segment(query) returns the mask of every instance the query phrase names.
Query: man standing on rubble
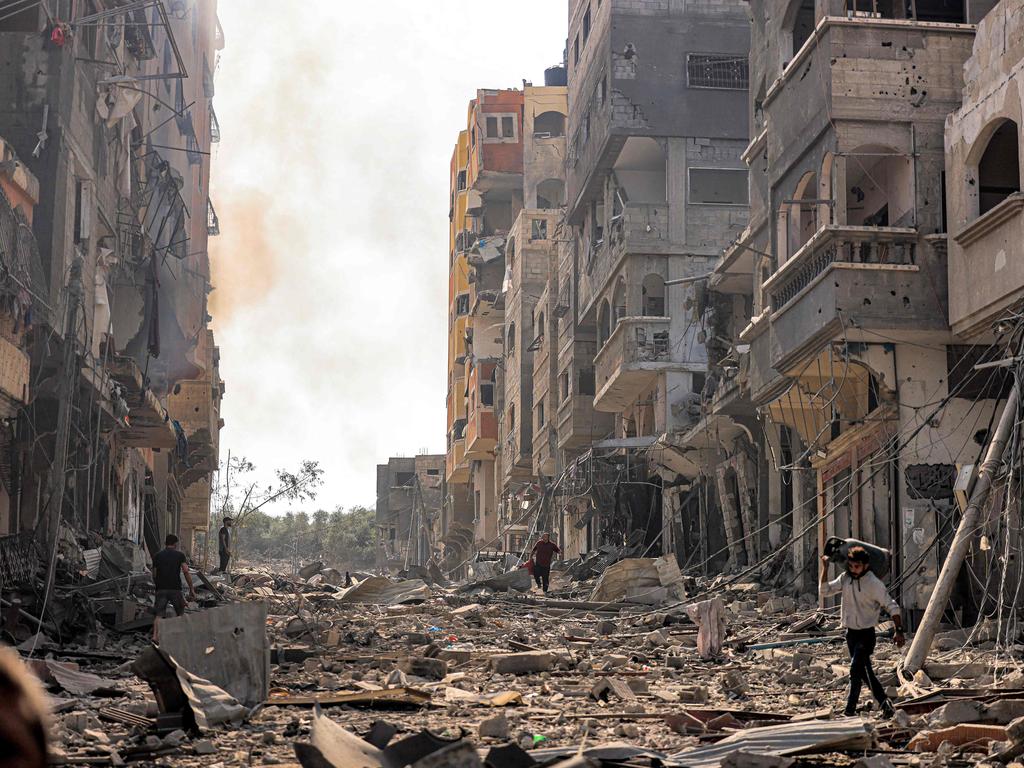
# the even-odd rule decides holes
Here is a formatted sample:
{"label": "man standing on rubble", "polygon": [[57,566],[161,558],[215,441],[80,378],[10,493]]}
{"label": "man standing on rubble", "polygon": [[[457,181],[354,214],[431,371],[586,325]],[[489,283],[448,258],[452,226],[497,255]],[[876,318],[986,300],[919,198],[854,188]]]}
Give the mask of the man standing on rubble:
{"label": "man standing on rubble", "polygon": [[234,521],[229,517],[225,517],[222,526],[219,531],[218,540],[219,557],[220,561],[218,571],[226,575],[231,555],[230,542],[230,529]]}
{"label": "man standing on rubble", "polygon": [[846,716],[854,716],[863,683],[867,683],[886,717],[892,717],[894,709],[873,669],[871,658],[876,644],[876,627],[883,609],[890,615],[895,628],[894,642],[899,648],[905,644],[899,605],[890,597],[883,583],[870,569],[870,558],[864,547],[854,546],[847,551],[846,571],[830,582],[827,577],[829,557],[823,555],[819,587],[820,595],[824,597],[841,594],[841,625],[846,631],[846,640],[851,657],[850,672],[850,688],[845,711]]}
{"label": "man standing on rubble", "polygon": [[185,555],[177,549],[178,537],[173,534],[167,534],[165,541],[165,547],[153,557],[152,571],[156,593],[154,608],[155,617],[154,626],[154,641],[158,640],[158,623],[163,617],[169,603],[173,606],[177,616],[182,616],[185,612],[185,603],[181,587],[181,578],[183,574],[189,589],[189,601],[196,601],[196,595]]}
{"label": "man standing on rubble", "polygon": [[541,539],[536,543],[531,551],[530,560],[534,561],[533,574],[536,584],[541,587],[544,593],[548,592],[549,587],[551,563],[555,554],[561,554],[559,547],[551,541],[549,533],[544,533]]}

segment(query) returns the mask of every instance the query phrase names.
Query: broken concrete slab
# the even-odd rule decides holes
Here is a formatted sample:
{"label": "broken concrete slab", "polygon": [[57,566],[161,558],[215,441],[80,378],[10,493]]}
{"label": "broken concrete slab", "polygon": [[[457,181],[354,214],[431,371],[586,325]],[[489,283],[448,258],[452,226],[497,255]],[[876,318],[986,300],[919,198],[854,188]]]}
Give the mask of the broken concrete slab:
{"label": "broken concrete slab", "polygon": [[266,635],[267,603],[262,601],[249,601],[222,605],[203,611],[162,621],[160,625],[160,647],[189,672],[222,688],[247,707],[253,707],[265,700],[269,691],[270,669],[270,653]]}
{"label": "broken concrete slab", "polygon": [[448,674],[448,662],[442,659],[417,656],[409,656],[399,660],[398,669],[405,674],[433,680],[441,680]]}
{"label": "broken concrete slab", "polygon": [[488,718],[481,721],[478,727],[478,735],[482,738],[491,738],[504,740],[508,738],[510,733],[508,721],[504,713],[500,713],[492,717]]}

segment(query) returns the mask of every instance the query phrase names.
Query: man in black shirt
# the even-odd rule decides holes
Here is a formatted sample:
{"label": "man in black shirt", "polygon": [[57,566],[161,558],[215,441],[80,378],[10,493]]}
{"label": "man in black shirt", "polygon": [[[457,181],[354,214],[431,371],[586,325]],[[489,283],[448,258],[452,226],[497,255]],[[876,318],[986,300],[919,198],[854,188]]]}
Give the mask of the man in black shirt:
{"label": "man in black shirt", "polygon": [[218,572],[226,574],[231,556],[230,541],[230,531],[233,521],[231,517],[225,517],[221,528],[218,535],[218,545],[220,562]]}
{"label": "man in black shirt", "polygon": [[167,534],[164,548],[153,557],[152,571],[156,593],[154,609],[155,616],[154,627],[154,641],[158,640],[157,627],[160,619],[164,616],[168,603],[172,605],[177,616],[182,616],[185,611],[185,602],[182,592],[180,579],[183,573],[189,588],[189,599],[194,602],[196,598],[193,584],[185,555],[177,549],[178,537],[173,534]]}

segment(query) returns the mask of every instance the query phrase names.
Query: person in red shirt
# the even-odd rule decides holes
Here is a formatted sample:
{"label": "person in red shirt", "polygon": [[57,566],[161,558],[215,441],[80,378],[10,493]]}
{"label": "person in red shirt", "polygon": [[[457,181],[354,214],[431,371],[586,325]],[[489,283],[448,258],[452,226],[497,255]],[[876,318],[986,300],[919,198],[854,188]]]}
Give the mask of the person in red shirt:
{"label": "person in red shirt", "polygon": [[549,533],[544,533],[541,539],[536,543],[531,551],[530,559],[534,562],[533,575],[537,585],[543,588],[543,592],[547,593],[549,588],[550,574],[550,568],[554,554],[561,554],[559,547],[551,541]]}

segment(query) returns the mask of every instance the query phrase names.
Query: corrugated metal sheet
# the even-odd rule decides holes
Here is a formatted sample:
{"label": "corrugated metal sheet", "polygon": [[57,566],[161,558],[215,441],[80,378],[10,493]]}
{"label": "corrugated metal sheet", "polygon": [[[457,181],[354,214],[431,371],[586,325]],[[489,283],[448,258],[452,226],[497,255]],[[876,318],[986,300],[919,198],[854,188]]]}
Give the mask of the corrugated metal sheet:
{"label": "corrugated metal sheet", "polygon": [[86,564],[87,572],[88,577],[93,578],[97,577],[99,570],[99,566],[102,559],[102,550],[98,548],[96,549],[84,550],[83,553]]}
{"label": "corrugated metal sheet", "polygon": [[835,721],[808,721],[748,729],[738,732],[712,745],[688,750],[672,755],[670,759],[687,768],[717,768],[727,755],[738,750],[767,755],[790,755],[815,751],[827,751],[847,749],[861,750],[871,748],[875,741],[874,731],[869,723],[858,718],[847,718]]}

